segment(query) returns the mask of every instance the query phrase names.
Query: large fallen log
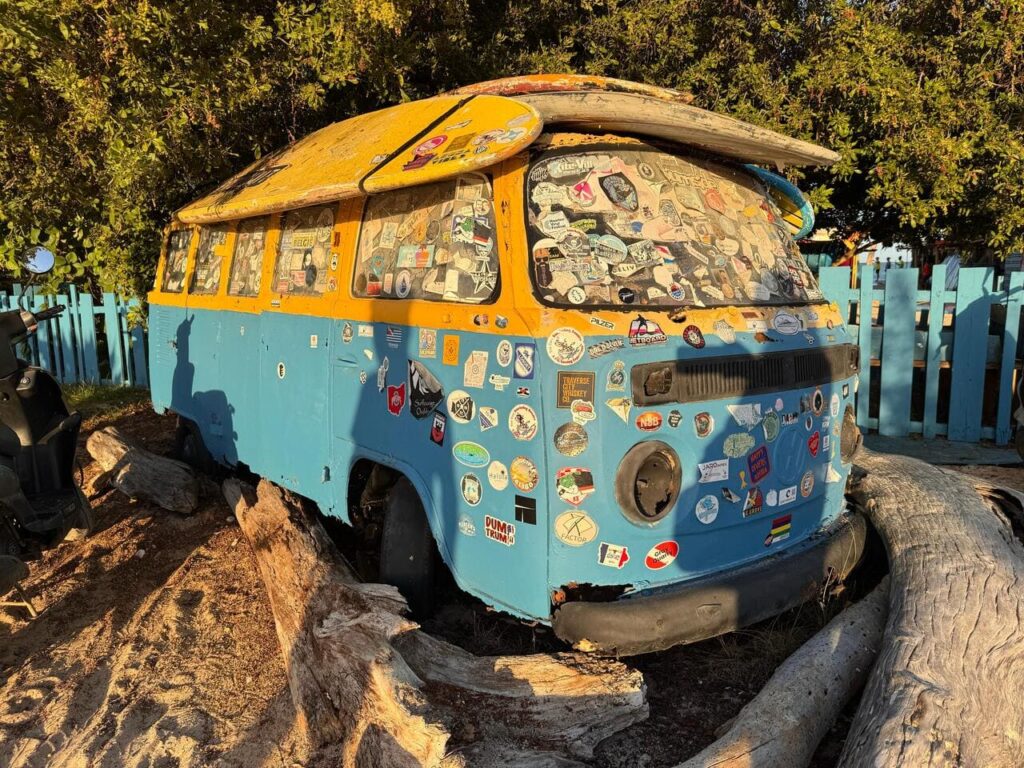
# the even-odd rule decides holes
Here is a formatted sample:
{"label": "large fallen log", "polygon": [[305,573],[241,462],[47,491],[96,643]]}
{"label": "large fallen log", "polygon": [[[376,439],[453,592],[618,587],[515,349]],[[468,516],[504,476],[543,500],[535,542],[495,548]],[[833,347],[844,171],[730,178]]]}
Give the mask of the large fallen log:
{"label": "large fallen log", "polygon": [[[404,618],[405,602],[394,587],[358,582],[315,517],[290,495],[264,479],[256,490],[230,479],[222,487],[253,550],[268,591],[294,703],[301,721],[314,745],[340,744],[342,765],[362,768],[437,765],[493,764],[494,745],[501,744],[501,765],[573,765],[565,755],[589,757],[598,741],[648,716],[643,676],[620,663],[573,654],[535,655],[516,657],[477,657],[419,631],[414,623]],[[459,733],[460,750],[447,756],[453,733]]]}
{"label": "large fallen log", "polygon": [[107,427],[89,434],[86,444],[87,451],[100,465],[104,471],[93,485],[99,487],[107,483],[134,499],[146,499],[167,510],[189,515],[197,509],[199,497],[199,484],[192,470],[184,463],[152,453],[137,444],[114,427]]}
{"label": "large fallen log", "polygon": [[1004,517],[995,514],[967,476],[934,468],[916,459],[861,451],[856,469],[863,474],[852,488],[886,544],[891,576],[889,615],[879,656],[869,679],[839,762],[843,766],[1024,766],[1024,708],[1019,697],[1024,685],[1024,548]]}
{"label": "large fallen log", "polygon": [[837,616],[781,664],[757,696],[741,710],[725,735],[677,768],[795,768],[808,765],[819,743],[832,726],[844,706],[863,686],[879,648],[887,612],[888,582],[887,577],[872,593]]}

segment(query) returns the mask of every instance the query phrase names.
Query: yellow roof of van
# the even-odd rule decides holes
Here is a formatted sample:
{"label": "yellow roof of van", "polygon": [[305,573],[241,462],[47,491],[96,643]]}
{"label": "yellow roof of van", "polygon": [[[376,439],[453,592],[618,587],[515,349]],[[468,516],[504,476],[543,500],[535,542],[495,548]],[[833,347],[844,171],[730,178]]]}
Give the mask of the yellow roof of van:
{"label": "yellow roof of van", "polygon": [[770,165],[827,165],[839,158],[829,150],[690,105],[688,95],[675,90],[607,78],[573,75],[533,75],[479,83],[436,97],[398,105],[334,123],[256,161],[205,196],[178,211],[177,219],[185,223],[209,223],[271,213],[445,179],[495,164],[529,146],[545,127],[630,134],[664,139],[696,147],[739,160]]}

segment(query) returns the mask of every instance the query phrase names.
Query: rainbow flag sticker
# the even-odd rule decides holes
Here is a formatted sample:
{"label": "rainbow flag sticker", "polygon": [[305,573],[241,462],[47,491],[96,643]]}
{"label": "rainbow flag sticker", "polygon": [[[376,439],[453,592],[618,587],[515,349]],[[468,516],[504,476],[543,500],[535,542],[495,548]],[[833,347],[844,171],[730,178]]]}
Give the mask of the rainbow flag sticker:
{"label": "rainbow flag sticker", "polygon": [[782,541],[789,538],[791,529],[791,515],[787,514],[773,519],[770,532],[766,538],[764,544],[767,547],[778,541]]}

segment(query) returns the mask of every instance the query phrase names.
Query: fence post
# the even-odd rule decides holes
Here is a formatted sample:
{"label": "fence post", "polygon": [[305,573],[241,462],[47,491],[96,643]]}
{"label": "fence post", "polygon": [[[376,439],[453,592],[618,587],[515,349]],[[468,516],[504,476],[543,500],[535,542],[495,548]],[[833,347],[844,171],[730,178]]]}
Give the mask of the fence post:
{"label": "fence post", "polygon": [[981,423],[991,305],[988,295],[991,288],[993,269],[989,268],[959,268],[954,331],[952,376],[950,396],[951,407],[949,416],[948,439],[956,441],[977,442],[981,437]]}
{"label": "fence post", "polygon": [[882,346],[880,363],[879,434],[894,437],[902,437],[909,434],[914,361],[915,324],[918,269],[905,269],[887,270],[885,286]]}
{"label": "fence post", "polygon": [[850,315],[850,303],[854,292],[850,286],[850,267],[824,267],[819,270],[819,287],[827,300],[837,304],[844,324],[848,323]]}
{"label": "fence post", "polygon": [[68,295],[58,294],[55,298],[56,302],[68,308],[57,319],[57,335],[59,343],[60,357],[60,365],[62,372],[62,383],[74,383],[79,381],[73,333],[74,318]]}
{"label": "fence post", "polygon": [[1011,434],[1011,408],[1013,396],[1013,385],[1021,310],[1024,305],[1024,273],[1018,271],[1008,274],[1005,325],[1002,341],[1002,357],[1000,369],[999,392],[995,432],[995,442],[1001,446],[1009,442]]}
{"label": "fence post", "polygon": [[94,302],[91,294],[87,292],[79,295],[78,302],[81,332],[80,340],[81,353],[84,363],[85,379],[99,384],[101,380],[99,371],[95,321],[95,315]]}
{"label": "fence post", "polygon": [[[131,330],[132,344],[131,343],[135,380],[135,385],[144,388],[149,386],[146,350],[145,345],[146,337],[141,326],[137,326]],[[133,299],[128,302],[128,307],[131,308],[138,306],[140,301]]]}
{"label": "fence post", "polygon": [[120,328],[120,316],[117,298],[113,293],[105,292],[102,296],[103,302],[101,307],[104,319],[104,329],[110,366],[111,380],[113,385],[117,386],[126,384],[124,357],[122,350],[122,336]]}
{"label": "fence post", "polygon": [[935,265],[933,269],[929,308],[929,319],[925,360],[925,393],[923,423],[923,434],[927,439],[938,436],[937,408],[941,361],[941,334],[944,324],[945,304],[946,264]]}
{"label": "fence post", "polygon": [[856,407],[857,424],[866,431],[870,425],[871,346],[873,303],[873,277],[870,270],[860,271],[860,288],[858,310],[858,324],[859,364],[860,368]]}

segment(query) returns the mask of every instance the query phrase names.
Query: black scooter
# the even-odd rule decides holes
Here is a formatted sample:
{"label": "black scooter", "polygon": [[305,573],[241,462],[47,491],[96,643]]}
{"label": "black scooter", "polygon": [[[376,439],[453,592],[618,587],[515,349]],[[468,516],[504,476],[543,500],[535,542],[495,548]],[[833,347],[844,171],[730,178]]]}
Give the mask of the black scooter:
{"label": "black scooter", "polygon": [[[71,534],[81,537],[89,533],[93,526],[91,508],[75,480],[77,440],[82,419],[79,413],[69,411],[58,383],[50,373],[16,357],[15,345],[35,332],[38,325],[59,316],[65,308],[60,305],[35,313],[24,310],[0,311],[0,595],[12,588],[27,574],[26,562],[37,558],[42,551],[59,543]],[[36,247],[25,256],[22,263],[32,275],[44,274],[53,268],[54,255],[46,249]]]}

